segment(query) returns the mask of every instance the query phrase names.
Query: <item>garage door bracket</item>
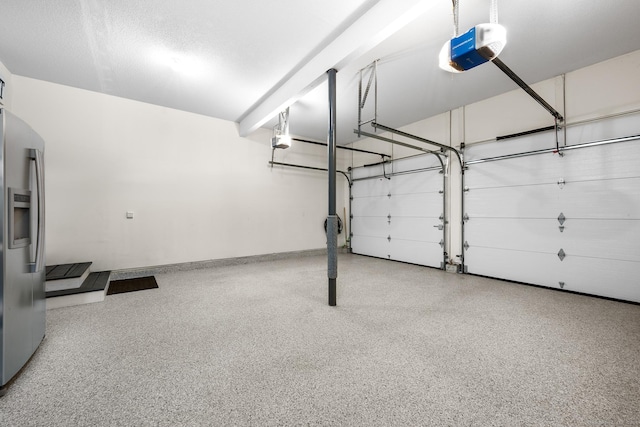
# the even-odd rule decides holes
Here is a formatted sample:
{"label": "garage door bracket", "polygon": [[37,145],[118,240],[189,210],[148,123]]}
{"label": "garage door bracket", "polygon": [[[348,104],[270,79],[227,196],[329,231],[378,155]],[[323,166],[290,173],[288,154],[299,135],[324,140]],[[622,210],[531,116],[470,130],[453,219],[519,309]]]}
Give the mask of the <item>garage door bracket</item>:
{"label": "garage door bracket", "polygon": [[560,249],[560,250],[557,255],[558,255],[559,258],[562,262],[565,259],[566,255],[566,254],[563,249]]}
{"label": "garage door bracket", "polygon": [[561,226],[562,225],[563,225],[566,220],[566,218],[562,212],[561,212],[557,219]]}

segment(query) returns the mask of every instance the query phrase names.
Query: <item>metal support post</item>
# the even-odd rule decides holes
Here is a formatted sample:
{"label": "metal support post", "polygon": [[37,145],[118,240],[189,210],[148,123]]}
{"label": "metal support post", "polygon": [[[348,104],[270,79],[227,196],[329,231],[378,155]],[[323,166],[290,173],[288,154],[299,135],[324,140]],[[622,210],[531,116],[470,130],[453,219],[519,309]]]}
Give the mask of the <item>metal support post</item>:
{"label": "metal support post", "polygon": [[336,70],[331,68],[328,72],[329,104],[328,148],[328,182],[329,186],[328,191],[329,195],[328,206],[327,229],[328,278],[328,302],[329,306],[336,306],[337,282],[337,262],[338,264],[337,249],[338,221],[336,211],[336,103]]}

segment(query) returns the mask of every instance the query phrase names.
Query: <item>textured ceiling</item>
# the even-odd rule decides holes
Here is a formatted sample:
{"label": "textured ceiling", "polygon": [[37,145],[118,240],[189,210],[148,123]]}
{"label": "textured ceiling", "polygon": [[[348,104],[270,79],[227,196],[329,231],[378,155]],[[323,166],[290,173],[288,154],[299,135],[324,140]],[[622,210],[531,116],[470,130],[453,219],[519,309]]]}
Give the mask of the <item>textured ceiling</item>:
{"label": "textured ceiling", "polygon": [[[238,0],[233,1],[191,0],[2,0],[0,7],[0,59],[11,73],[234,121],[272,127],[273,106],[298,99],[291,109],[291,133],[314,139],[326,139],[327,88],[317,81],[330,66],[338,68],[338,120],[339,144],[354,140],[352,129],[357,125],[357,70],[379,58],[379,115],[381,122],[397,127],[516,88],[514,84],[490,63],[456,76],[438,70],[437,57],[442,44],[452,35],[451,0],[329,0],[315,1],[281,0],[274,1]],[[500,58],[529,84],[639,49],[640,28],[635,21],[640,14],[640,3],[636,0],[595,1],[583,0],[512,0],[499,2],[499,20],[508,30],[508,43]],[[489,20],[489,0],[460,0],[460,31]]]}

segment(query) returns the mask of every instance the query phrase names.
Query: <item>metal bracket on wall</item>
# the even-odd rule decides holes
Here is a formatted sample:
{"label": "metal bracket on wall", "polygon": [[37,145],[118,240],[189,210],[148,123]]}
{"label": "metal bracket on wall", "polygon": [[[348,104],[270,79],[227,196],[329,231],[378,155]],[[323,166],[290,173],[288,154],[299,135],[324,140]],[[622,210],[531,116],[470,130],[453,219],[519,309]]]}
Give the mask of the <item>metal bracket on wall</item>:
{"label": "metal bracket on wall", "polygon": [[[358,134],[360,135],[362,125],[378,121],[377,120],[377,106],[378,102],[377,97],[378,90],[377,89],[377,67],[378,59],[366,67],[360,70],[359,74],[358,101]],[[373,118],[363,121],[362,117],[364,108],[367,104],[368,97],[372,84],[374,88]],[[365,80],[368,74],[368,81],[363,91],[364,78]]]}
{"label": "metal bracket on wall", "polygon": [[563,289],[565,285],[565,282],[560,281],[559,284],[560,288]]}

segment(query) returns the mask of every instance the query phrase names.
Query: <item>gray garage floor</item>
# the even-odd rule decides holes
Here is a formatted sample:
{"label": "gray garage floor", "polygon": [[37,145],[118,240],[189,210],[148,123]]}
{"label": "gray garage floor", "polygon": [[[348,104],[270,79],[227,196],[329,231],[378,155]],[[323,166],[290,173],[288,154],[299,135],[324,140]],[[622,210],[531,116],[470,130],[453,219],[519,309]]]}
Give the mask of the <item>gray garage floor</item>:
{"label": "gray garage floor", "polygon": [[467,425],[632,426],[640,423],[640,306],[438,271],[433,269],[346,254],[339,257],[338,308],[326,306],[326,258],[315,256],[156,275],[160,289],[108,296],[105,302],[48,311],[46,340],[24,372],[0,401],[1,426],[143,425]]}

